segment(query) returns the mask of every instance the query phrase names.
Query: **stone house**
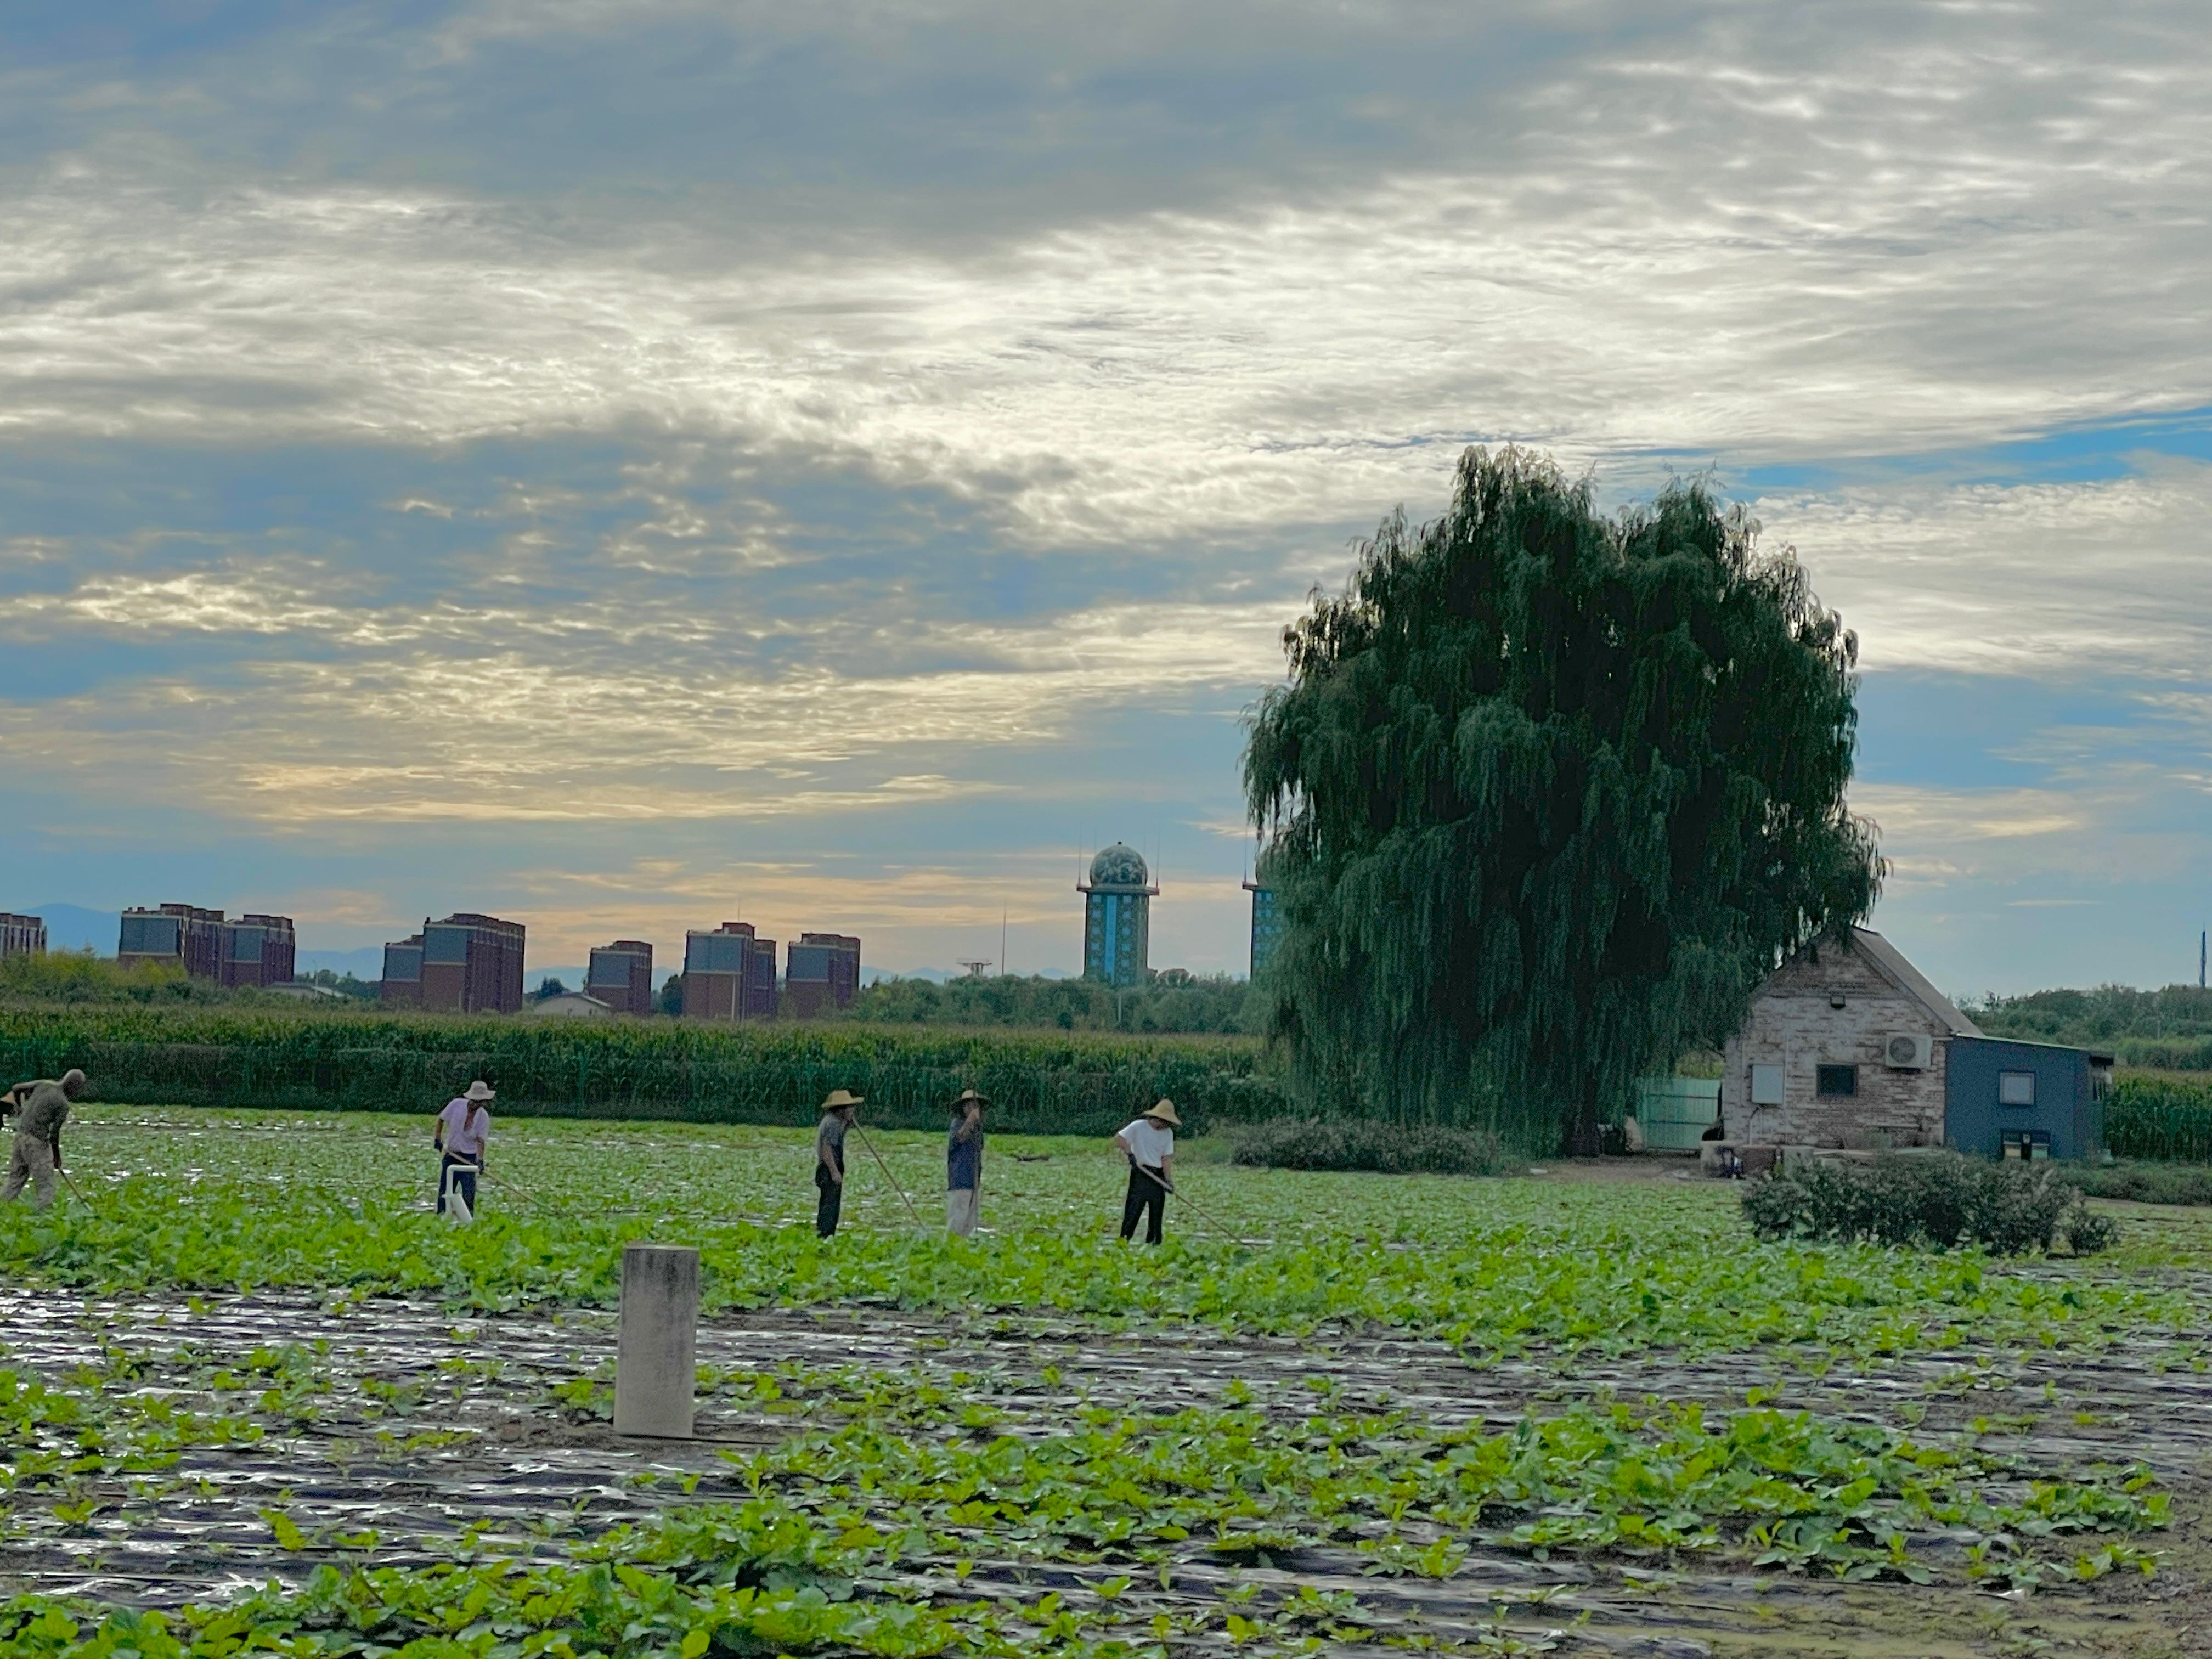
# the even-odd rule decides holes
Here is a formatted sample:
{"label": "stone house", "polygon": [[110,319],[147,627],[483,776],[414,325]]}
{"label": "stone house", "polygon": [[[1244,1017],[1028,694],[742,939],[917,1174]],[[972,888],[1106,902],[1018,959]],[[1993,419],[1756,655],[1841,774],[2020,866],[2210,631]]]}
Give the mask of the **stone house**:
{"label": "stone house", "polygon": [[1950,1037],[1981,1036],[1978,1029],[1877,932],[1854,927],[1845,939],[1823,939],[1784,963],[1754,994],[1742,1026],[1725,1046],[1720,1103],[1723,1133],[1733,1142],[1856,1148],[1943,1145],[1946,1131],[1946,1070]]}

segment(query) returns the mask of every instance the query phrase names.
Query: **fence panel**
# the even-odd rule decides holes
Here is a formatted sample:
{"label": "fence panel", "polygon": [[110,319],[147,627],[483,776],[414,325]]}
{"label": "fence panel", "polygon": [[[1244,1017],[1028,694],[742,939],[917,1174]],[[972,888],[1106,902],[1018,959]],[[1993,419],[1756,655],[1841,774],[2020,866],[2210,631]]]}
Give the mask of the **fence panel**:
{"label": "fence panel", "polygon": [[1640,1079],[1637,1085],[1637,1115],[1647,1147],[1662,1150],[1696,1150],[1705,1132],[1719,1115],[1719,1079],[1669,1077]]}

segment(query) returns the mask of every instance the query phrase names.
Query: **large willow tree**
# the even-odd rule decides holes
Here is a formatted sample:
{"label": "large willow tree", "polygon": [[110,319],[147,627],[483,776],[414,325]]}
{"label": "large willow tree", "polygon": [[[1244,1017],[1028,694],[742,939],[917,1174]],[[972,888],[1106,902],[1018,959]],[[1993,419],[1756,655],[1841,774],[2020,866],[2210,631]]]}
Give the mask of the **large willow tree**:
{"label": "large willow tree", "polygon": [[1648,507],[1608,520],[1549,460],[1510,449],[1463,456],[1449,511],[1416,531],[1399,512],[1365,544],[1343,595],[1322,597],[1284,635],[1291,674],[1261,705],[1245,759],[1245,785],[1285,922],[1274,971],[1275,1020],[1318,1104],[1413,1119],[1494,1122],[1526,1144],[1588,1151],[1644,1067],[1726,1037],[1757,982],[1784,954],[1867,914],[1882,873],[1871,826],[1844,808],[1856,736],[1854,636],[1818,602],[1794,556],[1758,550],[1755,524],[1694,483],[1672,485]]}

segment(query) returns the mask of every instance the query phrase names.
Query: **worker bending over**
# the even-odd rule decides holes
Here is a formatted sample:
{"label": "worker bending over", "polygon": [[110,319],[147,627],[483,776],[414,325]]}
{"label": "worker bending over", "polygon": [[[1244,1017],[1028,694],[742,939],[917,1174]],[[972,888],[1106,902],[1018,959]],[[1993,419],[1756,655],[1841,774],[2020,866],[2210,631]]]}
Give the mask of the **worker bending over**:
{"label": "worker bending over", "polygon": [[496,1093],[480,1079],[472,1082],[463,1094],[450,1100],[435,1121],[433,1141],[441,1153],[437,1209],[439,1214],[453,1213],[457,1220],[472,1220],[477,1200],[477,1177],[486,1166],[486,1150],[491,1121],[488,1105]]}
{"label": "worker bending over", "polygon": [[1162,1242],[1165,1195],[1172,1190],[1174,1129],[1181,1124],[1172,1101],[1164,1098],[1115,1134],[1115,1141],[1130,1162],[1130,1173],[1121,1226],[1121,1237],[1125,1241],[1133,1237],[1139,1217],[1148,1213],[1146,1243],[1157,1245]]}
{"label": "worker bending over", "polygon": [[6,1092],[0,1112],[12,1112],[15,1115],[15,1133],[4,1188],[0,1189],[0,1201],[14,1201],[27,1182],[34,1184],[37,1206],[43,1208],[52,1203],[58,1174],[64,1168],[60,1132],[68,1117],[70,1102],[84,1095],[88,1085],[84,1073],[73,1067],[58,1080],[41,1079],[19,1083]]}

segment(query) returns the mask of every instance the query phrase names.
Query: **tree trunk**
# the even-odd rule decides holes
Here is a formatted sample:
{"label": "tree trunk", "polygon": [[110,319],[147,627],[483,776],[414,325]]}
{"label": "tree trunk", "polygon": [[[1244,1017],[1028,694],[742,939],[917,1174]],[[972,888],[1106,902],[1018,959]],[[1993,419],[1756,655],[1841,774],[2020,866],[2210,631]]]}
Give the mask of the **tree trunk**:
{"label": "tree trunk", "polygon": [[1601,1152],[1601,1138],[1595,1080],[1584,1084],[1579,1102],[1569,1119],[1563,1139],[1563,1155],[1573,1158],[1597,1158]]}

